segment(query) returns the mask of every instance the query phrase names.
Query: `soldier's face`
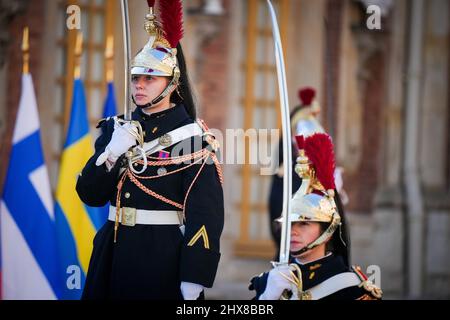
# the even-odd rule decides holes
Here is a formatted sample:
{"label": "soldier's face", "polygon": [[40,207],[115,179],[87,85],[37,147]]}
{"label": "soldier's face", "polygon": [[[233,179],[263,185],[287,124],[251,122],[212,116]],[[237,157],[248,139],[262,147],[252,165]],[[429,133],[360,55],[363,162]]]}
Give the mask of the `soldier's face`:
{"label": "soldier's face", "polygon": [[135,100],[137,105],[144,105],[149,103],[161,94],[168,84],[169,81],[167,77],[154,76],[146,75],[133,75],[131,83],[132,83],[132,94]]}
{"label": "soldier's face", "polygon": [[291,227],[291,234],[290,251],[297,251],[302,249],[306,246],[311,243],[319,237],[321,233],[321,228],[320,223],[316,222],[294,222]]}

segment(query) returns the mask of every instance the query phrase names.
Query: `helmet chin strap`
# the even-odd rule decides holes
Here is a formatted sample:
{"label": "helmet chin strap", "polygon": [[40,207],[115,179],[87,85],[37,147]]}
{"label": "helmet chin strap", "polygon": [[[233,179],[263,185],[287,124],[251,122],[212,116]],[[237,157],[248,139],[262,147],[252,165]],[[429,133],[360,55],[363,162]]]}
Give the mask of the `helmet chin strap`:
{"label": "helmet chin strap", "polygon": [[290,252],[292,256],[297,258],[299,256],[307,251],[308,251],[323,243],[332,236],[335,231],[340,224],[340,216],[334,212],[331,224],[328,227],[318,238],[306,246],[299,250]]}
{"label": "helmet chin strap", "polygon": [[133,95],[132,100],[135,105],[140,108],[143,109],[149,108],[159,103],[160,102],[175,89],[178,84],[179,79],[180,75],[179,71],[175,70],[174,71],[174,75],[171,81],[170,82],[162,92],[162,93],[150,102],[144,105],[138,105],[135,100]]}

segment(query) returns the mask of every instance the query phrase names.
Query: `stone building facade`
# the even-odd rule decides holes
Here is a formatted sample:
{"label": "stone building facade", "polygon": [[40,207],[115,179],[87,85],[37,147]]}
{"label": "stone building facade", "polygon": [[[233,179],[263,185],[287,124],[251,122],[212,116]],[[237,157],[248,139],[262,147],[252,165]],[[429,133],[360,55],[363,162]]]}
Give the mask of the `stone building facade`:
{"label": "stone building facade", "polygon": [[[302,86],[315,86],[322,107],[321,122],[334,139],[338,165],[344,168],[344,186],[350,199],[346,207],[352,234],[352,261],[366,267],[379,265],[381,283],[387,298],[450,298],[450,259],[447,246],[450,241],[450,62],[450,3],[446,0],[363,0],[276,0],[276,5],[286,59],[289,99],[292,109],[297,103],[297,89]],[[123,100],[123,56],[119,1],[109,0],[88,1],[12,0],[1,2],[0,17],[0,191],[3,185],[20,91],[21,56],[20,51],[21,33],[25,25],[30,26],[31,69],[38,101],[46,159],[53,189],[55,189],[70,96],[74,33],[66,29],[67,7],[72,4],[80,6],[82,14],[81,30],[86,40],[82,64],[82,77],[86,84],[92,133],[96,135],[93,125],[100,116],[105,90],[105,68],[103,54],[108,34],[114,37],[114,81],[119,109]],[[182,41],[201,117],[213,128],[225,134],[226,130],[278,128],[280,124],[277,99],[277,85],[270,26],[265,0],[185,0],[185,37]],[[222,242],[223,256],[215,288],[208,291],[211,298],[251,298],[245,286],[251,276],[270,267],[268,261],[273,255],[266,204],[270,178],[259,174],[260,164],[238,164],[225,161],[226,224]],[[133,0],[130,5],[133,53],[147,40],[142,25],[146,2]],[[371,15],[366,8],[372,4],[381,9],[381,29],[370,30],[366,24]],[[259,130],[255,139],[242,148],[250,155],[265,136]],[[224,159],[242,145],[224,140]]]}

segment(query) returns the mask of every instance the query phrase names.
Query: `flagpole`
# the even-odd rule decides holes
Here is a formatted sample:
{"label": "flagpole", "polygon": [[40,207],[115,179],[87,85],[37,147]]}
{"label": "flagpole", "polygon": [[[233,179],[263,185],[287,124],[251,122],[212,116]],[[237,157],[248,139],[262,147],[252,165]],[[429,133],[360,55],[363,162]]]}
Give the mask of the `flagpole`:
{"label": "flagpole", "polygon": [[4,253],[1,270],[2,281],[1,298],[8,300],[52,300],[58,298],[59,289],[62,284],[59,271],[53,202],[48,173],[43,150],[38,109],[32,78],[30,74],[30,61],[29,27],[24,27],[21,48],[23,61],[21,86],[19,103],[13,129],[12,144],[3,189],[0,195],[1,199],[0,212],[2,217],[0,245]]}
{"label": "flagpole", "polygon": [[82,53],[83,45],[83,36],[81,32],[78,32],[76,37],[75,48],[75,60],[74,75],[74,79],[77,79],[81,78],[81,70],[80,66]]}
{"label": "flagpole", "polygon": [[24,75],[29,74],[29,56],[30,58],[29,50],[29,27],[25,27],[23,31],[22,51],[23,55],[23,73]]}
{"label": "flagpole", "polygon": [[107,83],[109,83],[113,82],[114,78],[114,49],[113,51],[114,43],[114,39],[113,35],[108,35],[106,43],[105,55],[106,65],[106,79]]}

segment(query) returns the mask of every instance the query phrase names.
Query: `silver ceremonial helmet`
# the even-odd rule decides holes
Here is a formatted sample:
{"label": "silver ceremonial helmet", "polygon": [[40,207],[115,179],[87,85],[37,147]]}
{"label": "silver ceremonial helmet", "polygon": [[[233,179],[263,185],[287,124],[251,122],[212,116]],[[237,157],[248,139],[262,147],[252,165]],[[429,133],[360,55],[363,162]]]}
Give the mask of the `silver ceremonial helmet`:
{"label": "silver ceremonial helmet", "polygon": [[[302,183],[299,189],[294,195],[291,201],[291,210],[289,214],[289,221],[292,223],[305,221],[312,222],[329,223],[327,229],[315,240],[300,250],[293,252],[291,250],[291,255],[297,256],[327,241],[341,224],[341,219],[334,199],[335,191],[334,179],[333,175],[334,171],[334,159],[333,146],[330,137],[326,134],[320,132],[306,138],[296,136],[299,147],[299,155],[295,169],[296,173],[302,178]],[[329,157],[325,162],[321,159]]]}
{"label": "silver ceremonial helmet", "polygon": [[[157,20],[157,17],[154,13],[154,9],[151,5],[145,19],[144,27],[149,35],[149,40],[138,54],[134,58],[131,63],[131,75],[142,75],[163,76],[172,78],[169,84],[161,94],[145,107],[150,106],[159,102],[171,92],[178,84],[180,77],[180,71],[177,58],[177,45],[182,36],[182,25],[165,25],[166,29],[170,28],[170,30],[163,30],[163,24]],[[165,35],[172,37],[168,40]],[[178,13],[173,12],[174,16]]]}
{"label": "silver ceremonial helmet", "polygon": [[301,135],[307,137],[315,133],[325,133],[324,129],[318,121],[317,117],[320,112],[320,106],[316,99],[316,92],[313,88],[309,87],[304,87],[299,90],[298,94],[300,102],[300,105],[295,108],[291,116],[291,121],[292,129],[295,135]]}

